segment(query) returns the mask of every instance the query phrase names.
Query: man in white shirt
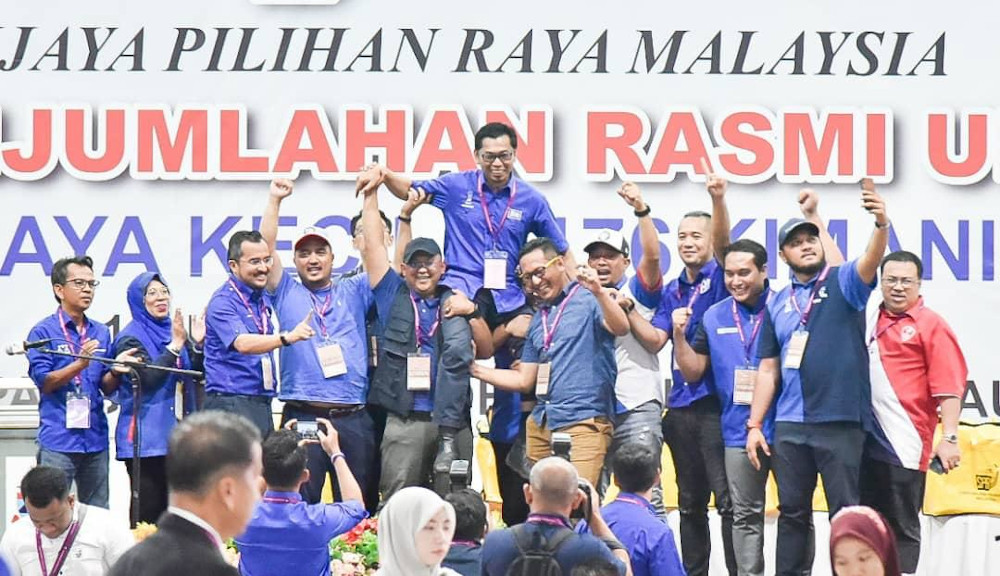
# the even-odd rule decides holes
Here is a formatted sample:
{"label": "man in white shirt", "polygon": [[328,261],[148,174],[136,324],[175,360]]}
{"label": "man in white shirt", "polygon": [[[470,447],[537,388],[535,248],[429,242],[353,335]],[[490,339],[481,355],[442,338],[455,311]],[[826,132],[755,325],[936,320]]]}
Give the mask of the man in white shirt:
{"label": "man in white shirt", "polygon": [[57,468],[46,466],[38,466],[29,471],[21,481],[21,488],[30,521],[23,519],[15,523],[5,532],[0,546],[14,576],[47,576],[61,573],[76,576],[98,576],[106,574],[122,554],[135,543],[126,523],[114,520],[108,510],[77,502],[75,495],[70,494],[66,474]]}

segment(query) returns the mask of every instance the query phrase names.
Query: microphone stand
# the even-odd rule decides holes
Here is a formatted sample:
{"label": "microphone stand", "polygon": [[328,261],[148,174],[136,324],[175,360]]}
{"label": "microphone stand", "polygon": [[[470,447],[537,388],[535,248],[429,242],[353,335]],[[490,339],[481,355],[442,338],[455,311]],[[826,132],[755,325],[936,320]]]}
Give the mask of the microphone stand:
{"label": "microphone stand", "polygon": [[40,352],[53,355],[95,361],[109,366],[122,365],[129,367],[132,382],[131,389],[133,397],[132,401],[133,417],[135,421],[135,433],[133,441],[131,488],[130,524],[133,528],[138,522],[140,499],[140,465],[141,431],[142,427],[140,414],[141,406],[141,384],[138,369],[146,369],[197,377],[203,376],[202,372],[171,367],[158,366],[154,364],[134,361],[117,361],[113,358],[87,355],[42,348]]}

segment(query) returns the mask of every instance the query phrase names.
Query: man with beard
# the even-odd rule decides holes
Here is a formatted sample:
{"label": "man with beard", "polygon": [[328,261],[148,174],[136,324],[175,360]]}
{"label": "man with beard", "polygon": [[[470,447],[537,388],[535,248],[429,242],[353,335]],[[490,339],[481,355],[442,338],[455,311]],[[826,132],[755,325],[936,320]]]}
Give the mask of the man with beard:
{"label": "man with beard", "polygon": [[[338,279],[331,278],[334,255],[330,243],[323,229],[307,226],[293,243],[293,259],[300,282],[282,267],[277,249],[270,252],[273,260],[268,276],[266,289],[273,300],[282,328],[292,330],[300,318],[308,317],[316,336],[306,342],[281,348],[281,389],[278,397],[284,402],[282,424],[292,419],[302,422],[315,422],[317,418],[327,419],[333,424],[341,441],[345,461],[364,493],[369,513],[377,510],[378,492],[374,469],[377,455],[373,422],[365,407],[368,391],[368,350],[365,335],[365,318],[374,298],[365,272]],[[341,493],[334,463],[326,456],[321,445],[312,442],[307,446],[309,479],[302,487],[303,498],[310,503],[318,503],[327,477],[331,479],[335,497],[341,501]],[[260,224],[261,234],[269,246],[275,246],[281,202],[293,193],[293,182],[277,178],[271,183],[269,201]]]}
{"label": "man with beard", "polygon": [[276,332],[271,316],[270,299],[264,294],[273,262],[269,245],[258,231],[236,231],[229,240],[228,251],[229,278],[211,297],[206,312],[205,364],[206,379],[204,409],[224,411],[242,415],[255,424],[265,439],[273,429],[271,406],[277,381],[272,350],[310,339],[314,334],[311,322],[312,311],[290,331]]}
{"label": "man with beard", "polygon": [[[864,311],[875,282],[878,266],[887,245],[890,222],[886,214],[885,205],[870,179],[862,180],[862,206],[875,217],[875,230],[862,257],[837,267],[827,264],[817,225],[801,219],[792,219],[779,229],[780,257],[792,268],[792,283],[769,300],[758,346],[760,360],[747,427],[747,454],[755,468],[759,468],[758,450],[771,456],[781,498],[780,509],[784,521],[778,528],[776,574],[800,574],[811,569],[813,544],[809,529],[817,471],[822,477],[831,518],[843,507],[859,503],[859,475],[866,430],[872,412],[868,357],[864,339]],[[777,393],[773,455],[762,431],[763,421]]]}
{"label": "man with beard", "polygon": [[[381,494],[385,501],[401,488],[420,485],[427,486],[432,475],[434,488],[441,494],[448,493],[450,464],[453,459],[472,460],[470,365],[477,351],[483,359],[493,354],[489,331],[476,305],[464,295],[438,284],[447,267],[437,243],[427,238],[417,238],[406,244],[399,274],[391,269],[384,245],[376,235],[366,235],[362,254],[377,311],[376,328],[378,354],[377,367],[369,389],[369,402],[382,407],[389,413],[382,442]],[[375,230],[380,224],[376,187],[365,192],[361,223],[364,229]]]}
{"label": "man with beard", "polygon": [[[599,230],[585,249],[588,255],[588,265],[596,271],[602,286],[618,290],[618,300],[631,322],[651,321],[659,301],[662,284],[658,235],[650,215],[651,208],[645,202],[637,185],[631,182],[626,182],[616,191],[633,210],[639,221],[641,256],[634,276],[626,280],[625,273],[631,263],[628,243],[620,232],[608,229]],[[659,461],[663,441],[661,423],[664,396],[657,352],[648,351],[631,331],[615,340],[615,354],[617,373],[615,386],[616,406],[613,435],[609,453],[614,454],[617,448],[631,442],[638,442],[651,448]],[[664,515],[661,486],[658,479],[654,487],[652,503],[660,516]],[[600,490],[602,494],[609,484],[610,466],[606,465],[602,474]]]}
{"label": "man with beard", "polygon": [[570,282],[564,259],[553,242],[546,238],[537,238],[528,242],[520,252],[521,281],[537,295],[540,305],[530,325],[518,370],[488,368],[473,363],[473,376],[500,388],[518,392],[535,391],[538,403],[527,423],[527,456],[534,463],[551,454],[551,436],[553,432],[568,433],[572,439],[571,461],[582,477],[593,483],[598,479],[611,438],[614,412],[614,384],[617,372],[614,357],[614,338],[626,335],[629,329],[628,319],[623,309],[601,285],[596,272],[587,266],[576,271],[577,282]]}

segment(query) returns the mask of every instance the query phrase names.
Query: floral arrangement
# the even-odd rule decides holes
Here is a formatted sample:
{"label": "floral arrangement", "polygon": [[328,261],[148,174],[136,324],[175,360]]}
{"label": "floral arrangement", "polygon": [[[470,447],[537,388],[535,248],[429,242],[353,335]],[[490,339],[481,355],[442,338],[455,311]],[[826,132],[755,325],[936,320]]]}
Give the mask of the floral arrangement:
{"label": "floral arrangement", "polygon": [[335,538],[330,542],[331,560],[331,571],[334,576],[345,575],[364,575],[373,574],[378,566],[377,518],[370,518],[364,520],[350,531]]}

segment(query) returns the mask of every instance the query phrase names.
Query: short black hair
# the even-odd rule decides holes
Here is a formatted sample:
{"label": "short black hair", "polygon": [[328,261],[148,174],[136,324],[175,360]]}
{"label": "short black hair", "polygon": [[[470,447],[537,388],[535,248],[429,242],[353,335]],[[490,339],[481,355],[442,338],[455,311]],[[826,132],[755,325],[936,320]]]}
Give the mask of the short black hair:
{"label": "short black hair", "polygon": [[518,259],[522,258],[526,255],[536,250],[542,250],[546,257],[553,258],[562,254],[551,239],[547,237],[537,237],[530,240],[524,244],[519,253]]}
{"label": "short black hair", "polygon": [[268,486],[274,488],[296,488],[307,463],[307,451],[305,446],[300,446],[298,434],[290,430],[280,430],[271,434],[263,444],[262,448],[263,476]]}
{"label": "short black hair", "polygon": [[762,270],[766,267],[767,261],[767,251],[762,245],[755,241],[748,239],[741,239],[727,245],[722,252],[723,266],[727,257],[730,253],[737,252],[748,253],[752,255],[754,263],[758,270]]}
{"label": "short black hair", "polygon": [[253,464],[253,446],[260,443],[261,437],[259,430],[243,416],[223,411],[207,410],[186,417],[175,427],[170,436],[166,461],[167,484],[170,491],[174,491],[202,495],[208,490],[219,475],[234,469],[244,469]]}
{"label": "short black hair", "polygon": [[487,138],[496,139],[504,136],[508,136],[512,147],[515,151],[517,148],[517,136],[515,131],[510,125],[498,122],[492,122],[484,125],[475,133],[474,142],[476,152],[481,149],[483,144],[483,140]]}
{"label": "short black hair", "polygon": [[921,259],[915,254],[911,252],[903,250],[892,252],[884,257],[880,264],[880,274],[883,272],[886,264],[893,261],[898,262],[908,262],[912,263],[916,266],[918,279],[923,278],[923,267]]}
{"label": "short black hair", "polygon": [[447,494],[444,499],[454,507],[456,520],[454,535],[454,539],[480,542],[484,536],[487,522],[486,505],[481,495],[473,489],[465,488],[465,489]]}
{"label": "short black hair", "polygon": [[576,565],[570,572],[568,576],[619,576],[619,569],[612,562],[600,557],[594,557]]}
{"label": "short black hair", "polygon": [[31,469],[21,480],[20,489],[24,499],[34,507],[39,508],[44,508],[48,506],[55,500],[61,501],[67,499],[69,492],[69,481],[66,474],[63,470],[50,466],[40,465]]}
{"label": "short black hair", "polygon": [[653,449],[645,444],[637,442],[631,442],[623,445],[616,450],[612,458],[612,469],[614,473],[616,482],[622,491],[634,493],[643,492],[647,490],[655,484],[657,474],[660,468],[660,464]]}
{"label": "short black hair", "polygon": [[227,259],[231,261],[238,261],[242,255],[242,242],[248,242],[255,243],[266,242],[259,231],[255,230],[242,230],[234,233],[229,239],[227,255]]}
{"label": "short black hair", "polygon": [[[67,257],[57,260],[54,264],[51,271],[50,278],[52,286],[60,285],[64,285],[68,279],[68,266],[74,264],[91,269],[93,272],[93,261],[91,257],[84,255],[81,256]],[[59,297],[54,295],[57,302],[61,303]]]}
{"label": "short black hair", "polygon": [[[351,219],[349,228],[350,236],[354,237],[357,227],[361,220],[364,212],[360,212]],[[390,233],[392,233],[392,222],[382,210],[379,210],[380,217],[387,227]]]}

